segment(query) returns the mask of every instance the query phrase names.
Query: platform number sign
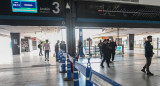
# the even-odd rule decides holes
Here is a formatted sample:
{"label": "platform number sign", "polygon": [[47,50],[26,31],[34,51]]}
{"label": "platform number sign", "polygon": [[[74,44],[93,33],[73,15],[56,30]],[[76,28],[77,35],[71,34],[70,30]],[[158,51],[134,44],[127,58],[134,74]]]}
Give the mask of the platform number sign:
{"label": "platform number sign", "polygon": [[65,4],[63,0],[39,0],[38,3],[39,1],[38,7],[39,5],[39,13],[43,14],[52,15],[57,15],[61,14],[64,10],[64,4]]}
{"label": "platform number sign", "polygon": [[51,5],[55,6],[55,9],[57,10],[52,10],[52,12],[56,14],[60,13],[60,6],[58,2],[53,2],[53,4]]}

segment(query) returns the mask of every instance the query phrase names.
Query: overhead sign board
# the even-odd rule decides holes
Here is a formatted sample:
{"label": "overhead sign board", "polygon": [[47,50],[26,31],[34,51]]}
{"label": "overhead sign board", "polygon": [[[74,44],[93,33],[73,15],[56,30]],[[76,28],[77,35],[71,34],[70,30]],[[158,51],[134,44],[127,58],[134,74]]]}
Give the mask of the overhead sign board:
{"label": "overhead sign board", "polygon": [[4,0],[0,6],[0,15],[10,15],[14,16],[12,15],[17,16],[33,16],[48,17],[64,17],[65,13],[64,11],[65,9],[65,4],[64,0]]}
{"label": "overhead sign board", "polygon": [[40,26],[47,25],[58,26],[63,25],[65,25],[61,23],[64,22],[65,14],[65,0],[3,0],[3,1],[0,6],[0,23],[4,25],[34,25],[32,26],[39,25],[37,26],[42,25]]}
{"label": "overhead sign board", "polygon": [[[160,17],[160,7],[158,6],[139,5],[131,4],[118,3],[112,2],[101,2],[85,1],[80,1],[76,3],[77,9],[77,17],[80,18],[90,18],[87,21],[92,18],[97,19],[111,19],[128,20],[146,20],[159,21]],[[108,22],[110,21],[117,22],[112,20],[107,20]],[[127,21],[122,21],[125,22],[129,22]],[[95,21],[99,21],[101,20],[97,20]],[[104,20],[100,22],[106,21]],[[94,20],[89,20],[92,21]],[[82,22],[82,19],[81,20]]]}
{"label": "overhead sign board", "polygon": [[98,1],[102,2],[102,1],[106,2],[107,1],[112,2],[125,3],[137,4],[146,5],[159,6],[160,6],[159,2],[160,4],[160,0],[78,0],[81,1]]}

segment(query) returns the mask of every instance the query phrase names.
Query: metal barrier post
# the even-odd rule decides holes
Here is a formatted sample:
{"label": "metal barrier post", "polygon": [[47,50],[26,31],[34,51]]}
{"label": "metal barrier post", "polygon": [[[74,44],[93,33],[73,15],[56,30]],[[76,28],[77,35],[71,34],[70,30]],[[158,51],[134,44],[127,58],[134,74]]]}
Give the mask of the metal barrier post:
{"label": "metal barrier post", "polygon": [[67,55],[67,77],[63,79],[65,80],[63,81],[72,81],[73,79],[71,73],[71,62],[70,62],[68,54]]}
{"label": "metal barrier post", "polygon": [[88,58],[88,61],[86,71],[86,86],[93,86],[92,82],[91,84],[89,77],[90,78],[91,67],[90,58]]}
{"label": "metal barrier post", "polygon": [[65,66],[66,68],[65,61],[66,60],[65,56],[63,56],[61,57],[62,61],[62,67],[61,65],[62,71],[59,72],[61,73],[66,73],[66,69]]}
{"label": "metal barrier post", "polygon": [[75,61],[73,61],[74,73],[74,86],[79,86],[79,76],[78,71],[75,67],[75,63],[76,59],[72,59]]}

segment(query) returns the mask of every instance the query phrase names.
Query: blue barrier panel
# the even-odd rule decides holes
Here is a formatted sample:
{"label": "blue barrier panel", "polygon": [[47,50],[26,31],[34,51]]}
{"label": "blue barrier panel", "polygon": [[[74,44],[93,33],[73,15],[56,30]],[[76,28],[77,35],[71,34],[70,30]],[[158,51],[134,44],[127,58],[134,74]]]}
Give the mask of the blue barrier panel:
{"label": "blue barrier panel", "polygon": [[90,76],[90,81],[96,86],[123,86],[110,79],[103,75],[98,73],[93,70],[92,69]]}
{"label": "blue barrier panel", "polygon": [[76,69],[80,71],[86,78],[86,85],[84,86],[92,86],[94,85],[90,82],[89,77],[90,79],[89,75],[90,77],[91,66],[90,62],[90,58],[89,57],[88,62],[87,67],[86,67],[83,65],[77,62],[74,63],[76,64],[74,64]]}
{"label": "blue barrier panel", "polygon": [[74,70],[73,68],[74,72],[73,70],[74,74],[74,86],[79,86],[79,76],[77,68],[75,67],[75,63],[76,59],[73,59],[73,62],[74,66],[73,64]]}
{"label": "blue barrier panel", "polygon": [[69,55],[67,53],[67,77],[63,79],[65,80],[63,81],[72,81],[73,79],[72,80],[71,69],[71,63],[69,59]]}
{"label": "blue barrier panel", "polygon": [[86,67],[83,65],[77,62],[75,62],[75,68],[78,70],[86,77]]}

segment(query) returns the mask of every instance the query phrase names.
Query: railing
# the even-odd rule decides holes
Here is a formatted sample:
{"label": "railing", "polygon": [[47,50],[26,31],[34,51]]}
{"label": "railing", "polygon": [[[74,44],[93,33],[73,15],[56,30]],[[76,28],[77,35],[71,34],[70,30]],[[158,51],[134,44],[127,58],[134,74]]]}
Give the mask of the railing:
{"label": "railing", "polygon": [[[100,52],[99,47],[95,46],[90,46],[90,49],[89,46],[84,46],[83,49],[83,51],[85,55],[87,55],[91,56],[89,55],[93,56],[97,57],[95,56],[100,56]],[[124,46],[117,46],[116,53],[117,54],[123,54],[124,52]]]}
{"label": "railing", "polygon": [[[81,72],[86,78],[86,82],[85,80],[86,83],[85,86],[93,86],[93,84],[96,86],[123,86],[121,85],[105,76],[93,70],[92,71],[90,60],[90,58],[88,58],[88,61],[87,66],[85,66],[77,61],[78,60],[72,57],[67,54],[66,56],[67,58],[66,62],[67,60],[67,76],[68,77],[64,78],[64,80],[69,81],[73,80],[74,82],[74,86],[79,86],[80,82],[79,84],[79,74],[77,73]],[[73,63],[73,71],[74,69],[73,74],[74,72],[73,76],[73,78],[72,80],[71,69],[71,63]],[[60,57],[64,58],[62,57],[64,56],[65,58],[64,54],[60,54],[63,56]],[[66,60],[64,59],[62,59],[62,60]],[[64,61],[61,62],[64,63]]]}
{"label": "railing", "polygon": [[[99,47],[95,46],[90,46],[90,49],[89,46],[83,46],[83,51],[85,55],[91,55],[97,57],[95,56],[100,56],[100,54]],[[77,48],[78,48],[78,47],[77,46]]]}

